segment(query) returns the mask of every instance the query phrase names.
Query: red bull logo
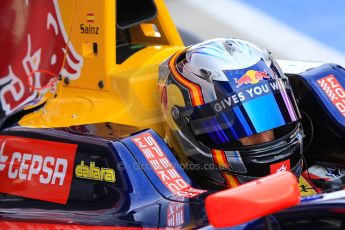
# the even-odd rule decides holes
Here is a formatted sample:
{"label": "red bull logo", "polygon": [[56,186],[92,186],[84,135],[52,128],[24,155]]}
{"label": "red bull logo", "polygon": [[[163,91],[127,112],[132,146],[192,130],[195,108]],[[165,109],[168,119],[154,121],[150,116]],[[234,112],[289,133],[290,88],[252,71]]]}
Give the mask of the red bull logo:
{"label": "red bull logo", "polygon": [[79,78],[83,62],[82,58],[75,50],[69,40],[63,24],[57,0],[21,0],[17,1],[7,0],[3,0],[0,11],[0,15],[6,15],[6,23],[0,24],[0,32],[2,36],[2,45],[3,49],[0,53],[0,100],[3,113],[7,115],[31,102],[38,97],[43,95],[50,90],[54,92],[56,89],[57,80],[59,75],[66,77],[72,80]]}
{"label": "red bull logo", "polygon": [[243,85],[252,84],[256,84],[260,81],[264,79],[270,79],[269,75],[265,72],[252,70],[248,70],[243,76],[238,79],[235,78],[236,86],[236,88],[238,88]]}

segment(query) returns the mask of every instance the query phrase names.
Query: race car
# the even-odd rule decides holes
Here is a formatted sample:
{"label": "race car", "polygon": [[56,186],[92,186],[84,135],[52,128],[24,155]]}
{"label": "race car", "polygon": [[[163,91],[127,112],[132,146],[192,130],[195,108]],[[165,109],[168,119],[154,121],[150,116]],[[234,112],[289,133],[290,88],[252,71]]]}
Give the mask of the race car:
{"label": "race car", "polygon": [[344,100],[345,70],[336,64],[283,61],[278,62],[290,80],[302,112],[302,121],[306,134],[305,159],[305,171],[299,181],[289,172],[269,176],[221,192],[203,187],[186,173],[177,158],[164,140],[165,134],[157,85],[160,65],[173,54],[185,48],[162,0],[143,0],[139,2],[126,0],[84,1],[48,0],[36,1],[24,0],[16,1],[4,0],[0,9],[3,22],[0,27],[3,51],[1,55],[0,84],[1,120],[0,175],[0,228],[71,228],[76,229],[122,227],[151,228],[198,228],[233,227],[238,229],[333,228],[343,228],[344,168],[343,155],[344,119],[345,105]]}

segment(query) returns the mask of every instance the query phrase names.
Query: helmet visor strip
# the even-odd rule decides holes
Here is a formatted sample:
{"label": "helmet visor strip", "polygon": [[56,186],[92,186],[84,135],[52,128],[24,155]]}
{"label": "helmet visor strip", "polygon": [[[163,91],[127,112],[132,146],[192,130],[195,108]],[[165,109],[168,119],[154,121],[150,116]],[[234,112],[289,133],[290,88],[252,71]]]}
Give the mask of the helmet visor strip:
{"label": "helmet visor strip", "polygon": [[202,142],[209,146],[215,147],[233,143],[236,140],[269,130],[277,128],[293,122],[299,120],[299,112],[297,107],[287,78],[279,78],[262,81],[254,86],[244,87],[228,95],[210,103],[194,107],[189,121],[190,127],[195,136]]}

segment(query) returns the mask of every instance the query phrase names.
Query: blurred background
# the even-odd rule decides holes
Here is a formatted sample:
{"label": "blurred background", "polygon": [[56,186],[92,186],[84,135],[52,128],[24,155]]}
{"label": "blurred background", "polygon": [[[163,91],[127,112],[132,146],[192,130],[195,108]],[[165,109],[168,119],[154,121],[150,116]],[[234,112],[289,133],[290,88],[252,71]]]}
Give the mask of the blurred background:
{"label": "blurred background", "polygon": [[345,1],[341,0],[308,0],[303,1],[299,0],[228,0],[165,0],[171,15],[186,45],[193,44],[197,42],[212,38],[221,37],[235,37],[245,39],[271,51],[274,56],[278,59],[288,59],[308,61],[323,61],[336,63],[345,67]]}

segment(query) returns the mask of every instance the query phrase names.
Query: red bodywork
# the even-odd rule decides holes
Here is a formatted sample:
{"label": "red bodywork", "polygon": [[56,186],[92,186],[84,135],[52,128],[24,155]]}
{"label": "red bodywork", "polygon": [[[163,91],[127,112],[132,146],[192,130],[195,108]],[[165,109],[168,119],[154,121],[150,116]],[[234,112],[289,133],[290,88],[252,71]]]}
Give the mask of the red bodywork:
{"label": "red bodywork", "polygon": [[0,25],[1,43],[3,48],[0,54],[0,86],[3,87],[1,91],[0,100],[4,113],[9,114],[37,97],[38,93],[43,93],[47,91],[47,85],[52,85],[60,74],[71,79],[75,79],[79,77],[82,64],[82,59],[76,52],[68,40],[68,36],[64,28],[57,1],[49,0],[36,0],[34,5],[31,0],[20,0],[18,1],[6,0],[1,1],[0,15],[7,20],[1,20]]}

